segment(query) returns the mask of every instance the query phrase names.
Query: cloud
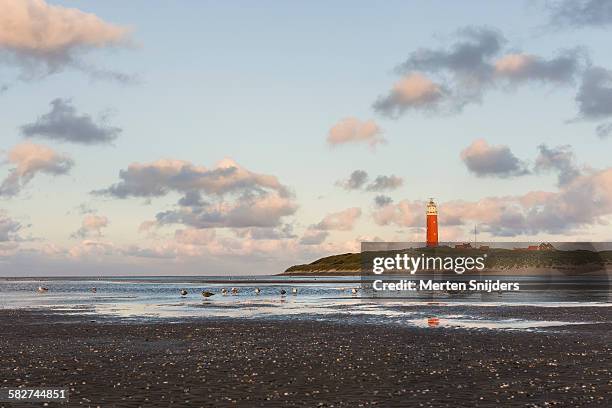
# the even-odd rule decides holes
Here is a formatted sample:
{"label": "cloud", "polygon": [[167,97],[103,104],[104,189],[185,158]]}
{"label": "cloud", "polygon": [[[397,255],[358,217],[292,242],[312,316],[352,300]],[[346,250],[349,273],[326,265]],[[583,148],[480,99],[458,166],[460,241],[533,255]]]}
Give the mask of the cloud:
{"label": "cloud", "polygon": [[184,207],[201,207],[209,204],[204,201],[200,192],[198,191],[187,191],[183,197],[178,201],[178,205]]}
{"label": "cloud", "polygon": [[535,55],[525,54],[508,54],[494,62],[494,72],[497,77],[506,79],[514,83],[529,81],[556,82],[561,84],[572,83],[576,75],[581,70],[582,53],[578,50],[573,50],[569,51],[565,51],[560,55],[554,58],[548,60]]}
{"label": "cloud", "polygon": [[403,178],[393,175],[387,176],[381,175],[376,177],[376,179],[366,187],[367,191],[375,192],[379,192],[387,190],[395,190],[403,185]]}
{"label": "cloud", "polygon": [[175,238],[178,243],[190,245],[206,245],[212,242],[216,237],[216,231],[213,229],[197,229],[192,228],[188,229],[180,229],[175,231]]}
{"label": "cloud", "polygon": [[460,156],[463,161],[470,171],[479,177],[488,177],[488,176],[505,178],[515,176],[521,176],[529,173],[526,165],[513,154],[509,147],[501,145],[496,146],[490,145],[483,139],[477,139],[469,146],[461,152]]}
{"label": "cloud", "polygon": [[0,197],[5,196],[15,196],[39,173],[55,176],[68,174],[74,164],[73,160],[67,156],[56,152],[48,147],[26,142],[17,145],[8,152],[5,162],[15,166],[9,170],[8,176],[4,179],[0,185]]}
{"label": "cloud", "polygon": [[148,258],[156,260],[163,259],[173,259],[177,258],[177,251],[172,248],[161,246],[163,247],[143,248],[136,245],[132,245],[126,248],[120,250],[120,254],[125,256],[139,258]]}
{"label": "cloud", "polygon": [[159,226],[155,220],[148,220],[141,222],[141,223],[138,228],[138,232],[141,233],[145,232],[149,232],[153,229]]}
{"label": "cloud", "polygon": [[111,242],[98,240],[86,239],[69,249],[67,255],[71,258],[83,258],[111,256],[116,255],[122,251]]}
{"label": "cloud", "polygon": [[312,226],[312,229],[326,231],[347,231],[352,230],[356,221],[361,215],[361,209],[354,206],[353,208],[349,208],[342,211],[326,215],[320,222]]}
{"label": "cloud", "polygon": [[252,227],[239,229],[235,229],[234,232],[237,236],[244,239],[261,240],[270,240],[293,239],[297,237],[293,232],[293,224],[286,224],[278,227]]}
{"label": "cloud", "polygon": [[395,84],[392,90],[386,96],[380,97],[373,105],[373,109],[379,113],[389,117],[397,117],[406,111],[411,109],[426,110],[434,110],[438,108],[441,100],[447,92],[441,85],[435,83],[424,75],[417,73],[410,73]]}
{"label": "cloud", "polygon": [[34,122],[21,126],[21,130],[24,136],[29,137],[39,137],[57,141],[70,142],[82,144],[104,144],[112,142],[122,132],[121,128],[108,126],[105,122],[107,118],[103,117],[101,121],[96,123],[89,114],[83,114],[79,115],[69,99],[58,99],[51,101],[51,111],[41,116]]}
{"label": "cloud", "polygon": [[347,190],[359,190],[363,188],[367,191],[374,192],[378,192],[386,190],[393,190],[398,188],[403,185],[403,179],[394,175],[387,176],[383,175],[377,176],[374,181],[366,185],[369,177],[367,172],[363,170],[354,170],[347,180],[340,180],[335,184]]}
{"label": "cloud", "polygon": [[612,135],[612,123],[602,123],[604,124],[599,124],[596,128],[596,133],[598,137],[602,139],[607,138]]}
{"label": "cloud", "polygon": [[22,229],[22,225],[18,222],[13,220],[7,216],[3,211],[0,211],[0,242],[5,243],[5,242],[18,241],[19,239],[18,233]]}
{"label": "cloud", "polygon": [[571,147],[567,145],[550,148],[543,144],[538,146],[539,154],[535,162],[535,171],[544,171],[553,170],[558,172],[558,182],[559,186],[568,184],[582,174],[575,162],[575,157]]}
{"label": "cloud", "polygon": [[[461,152],[461,158],[471,172],[480,177],[493,176],[502,178],[525,175],[530,173],[527,164],[516,157],[507,146],[492,146],[482,139],[478,139]],[[577,165],[571,146],[567,145],[549,148],[546,144],[538,145],[539,153],[535,160],[533,171],[537,173],[552,171],[558,173],[558,185],[565,185],[582,174]]]}
{"label": "cloud", "polygon": [[73,8],[51,5],[42,0],[0,0],[0,52],[4,54],[4,60],[20,67],[26,76],[44,75],[57,72],[69,66],[87,71],[89,67],[80,60],[87,52],[98,49],[130,46],[129,29],[103,21],[93,14],[83,12]]}
{"label": "cloud", "polygon": [[392,203],[393,201],[394,200],[390,197],[383,195],[377,195],[374,199],[375,205],[378,207],[383,207],[388,205]]}
{"label": "cloud", "polygon": [[486,91],[506,85],[516,86],[529,83],[549,83],[557,86],[574,83],[576,76],[586,67],[587,53],[581,49],[563,50],[556,56],[549,59],[535,55],[513,51],[509,53],[505,48],[506,40],[502,34],[491,28],[470,26],[458,30],[454,36],[455,40],[448,48],[421,48],[412,52],[406,60],[397,67],[396,71],[404,76],[387,95],[379,98],[373,105],[375,111],[389,117],[396,118],[410,110],[422,110],[438,113],[458,113],[468,104],[481,102],[483,95]]}
{"label": "cloud", "polygon": [[584,73],[582,81],[576,97],[581,117],[585,119],[600,119],[608,117],[612,115],[612,71],[599,67],[591,67]]}
{"label": "cloud", "polygon": [[353,230],[355,222],[361,215],[361,209],[354,207],[326,215],[319,223],[310,225],[305,231],[299,241],[300,245],[314,246],[323,244],[325,240],[329,237],[331,231],[348,231]]}
{"label": "cloud", "polygon": [[[447,201],[439,204],[440,225],[451,226],[465,226],[472,228],[474,224],[478,224],[481,231],[485,231],[494,236],[508,237],[529,234],[533,235],[542,233],[557,234],[565,234],[590,226],[607,224],[606,217],[612,215],[612,167],[601,170],[591,170],[580,175],[563,185],[556,192],[534,191],[518,196],[487,197],[477,201]],[[402,200],[396,204],[387,205],[374,211],[372,215],[375,222],[379,225],[393,225],[403,227],[423,227],[425,219],[424,215],[425,201]]]}
{"label": "cloud", "polygon": [[612,24],[612,3],[607,0],[559,0],[555,1],[548,1],[546,5],[551,14],[550,19],[552,25],[564,28],[569,26],[574,28],[595,27],[604,27]]}
{"label": "cloud", "polygon": [[368,179],[368,173],[363,170],[354,170],[351,174],[347,180],[341,180],[335,183],[346,190],[356,190],[360,189],[364,186]]}
{"label": "cloud", "polygon": [[[601,67],[594,66],[589,68],[584,72],[580,86],[575,99],[578,105],[579,114],[577,120],[587,120],[594,121],[608,119],[612,116],[612,71]],[[612,132],[612,125],[609,123],[600,123],[596,128],[596,133],[599,138],[607,138]]]}
{"label": "cloud", "polygon": [[119,174],[121,181],[105,189],[94,191],[95,194],[112,196],[116,198],[139,197],[147,198],[164,196],[172,191],[185,194],[194,194],[194,192],[220,196],[225,194],[246,191],[260,191],[264,189],[276,190],[280,195],[288,195],[287,188],[281,185],[276,177],[251,172],[230,159],[224,159],[211,169],[195,165],[187,161],[179,160],[163,159],[150,163],[134,163],[129,165],[127,170],[121,170]]}
{"label": "cloud", "polygon": [[[75,207],[74,206],[74,211],[81,215],[91,214],[95,214],[97,211],[96,209],[92,208],[90,204],[86,203],[82,203]],[[71,210],[67,213],[70,214]]]}
{"label": "cloud", "polygon": [[335,124],[329,131],[327,139],[327,143],[331,146],[336,146],[349,143],[367,143],[372,147],[385,142],[381,135],[382,132],[378,125],[372,120],[365,121],[365,122],[353,117],[348,117]]}
{"label": "cloud", "polygon": [[420,227],[424,225],[424,210],[426,203],[423,201],[416,201],[402,200],[396,204],[388,203],[375,210],[372,215],[375,223],[382,226],[393,225],[404,227]]}
{"label": "cloud", "polygon": [[105,216],[101,216],[93,214],[87,214],[83,219],[81,227],[71,236],[74,238],[85,238],[93,236],[102,237],[102,229],[107,227],[109,224],[109,219]]}
{"label": "cloud", "polygon": [[399,66],[398,70],[403,72],[412,71],[432,72],[451,71],[471,81],[480,82],[489,78],[491,74],[491,67],[487,59],[498,54],[505,42],[504,38],[498,31],[485,27],[466,27],[457,31],[456,36],[459,40],[448,49],[441,49],[435,50],[422,48],[412,53],[406,61]]}
{"label": "cloud", "polygon": [[197,228],[224,228],[273,227],[278,226],[282,218],[296,213],[297,206],[290,197],[285,197],[275,194],[262,193],[262,194],[240,196],[235,202],[224,202],[209,204],[199,207],[183,207],[178,209],[161,212],[156,215],[157,224],[182,224]]}
{"label": "cloud", "polygon": [[[129,165],[127,170],[121,170],[119,176],[121,181],[105,189],[94,191],[95,195],[105,195],[122,199],[133,197],[149,198],[166,196],[171,193],[178,193],[182,195],[175,208],[156,214],[156,225],[181,224],[196,228],[220,228],[277,227],[281,222],[283,217],[294,214],[298,207],[287,187],[281,184],[275,176],[251,172],[230,159],[224,159],[211,169],[180,160],[161,160],[144,164],[136,163]],[[152,224],[146,224],[149,229]]]}
{"label": "cloud", "polygon": [[320,230],[312,229],[307,229],[304,233],[299,242],[300,244],[305,245],[319,245],[323,243],[327,238],[329,236],[329,232]]}

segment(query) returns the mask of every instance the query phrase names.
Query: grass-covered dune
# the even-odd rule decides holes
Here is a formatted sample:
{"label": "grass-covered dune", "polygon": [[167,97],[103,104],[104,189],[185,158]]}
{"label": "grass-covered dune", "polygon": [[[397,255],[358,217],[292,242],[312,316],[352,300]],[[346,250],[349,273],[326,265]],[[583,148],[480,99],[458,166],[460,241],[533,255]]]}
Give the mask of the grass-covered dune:
{"label": "grass-covered dune", "polygon": [[333,275],[341,275],[358,274],[369,269],[374,257],[393,257],[397,254],[407,254],[414,257],[423,255],[427,256],[452,257],[481,256],[487,254],[486,271],[495,272],[519,272],[527,270],[542,270],[547,269],[569,274],[598,270],[612,267],[612,251],[566,250],[557,250],[553,249],[533,251],[493,248],[487,250],[473,249],[457,249],[449,247],[439,247],[435,248],[418,248],[389,251],[375,251],[359,253],[348,253],[321,258],[311,263],[291,266],[283,274],[288,275],[295,275],[323,273]]}

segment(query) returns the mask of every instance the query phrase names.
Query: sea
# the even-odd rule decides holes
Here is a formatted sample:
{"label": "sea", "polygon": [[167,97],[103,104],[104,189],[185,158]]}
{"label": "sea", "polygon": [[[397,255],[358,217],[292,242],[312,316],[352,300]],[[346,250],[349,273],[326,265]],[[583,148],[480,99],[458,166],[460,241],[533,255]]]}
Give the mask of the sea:
{"label": "sea", "polygon": [[[534,313],[526,314],[523,319],[520,313],[506,313],[521,308],[557,308],[612,307],[612,299],[607,281],[599,290],[584,291],[579,288],[565,288],[561,284],[552,289],[488,292],[448,293],[443,291],[404,293],[400,296],[374,296],[371,291],[365,290],[363,279],[353,276],[307,276],[303,277],[270,275],[266,276],[178,276],[108,277],[0,278],[0,309],[34,309],[79,316],[92,321],[120,321],[128,323],[156,322],[180,322],[192,319],[212,318],[233,319],[310,320],[336,322],[347,324],[390,324],[417,327],[440,327],[495,330],[537,330],[553,327],[597,322],[589,321],[563,320],[564,313],[559,313],[555,319],[533,319]],[[524,287],[529,287],[529,277],[514,278],[523,281]],[[203,298],[202,291],[214,292],[212,297]],[[49,289],[41,293],[39,287]],[[490,312],[503,309],[504,313]],[[223,287],[229,292],[222,295]],[[181,295],[182,290],[188,291],[186,295]],[[232,295],[231,288],[237,288]]]}

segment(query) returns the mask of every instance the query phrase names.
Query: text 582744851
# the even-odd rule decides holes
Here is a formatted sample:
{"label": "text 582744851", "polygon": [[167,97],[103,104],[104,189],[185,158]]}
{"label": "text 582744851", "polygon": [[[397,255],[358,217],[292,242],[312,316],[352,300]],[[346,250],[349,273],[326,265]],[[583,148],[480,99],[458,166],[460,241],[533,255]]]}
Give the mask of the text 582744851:
{"label": "text 582744851", "polygon": [[58,401],[68,401],[68,390],[65,388],[0,388],[0,402],[31,401],[35,402]]}

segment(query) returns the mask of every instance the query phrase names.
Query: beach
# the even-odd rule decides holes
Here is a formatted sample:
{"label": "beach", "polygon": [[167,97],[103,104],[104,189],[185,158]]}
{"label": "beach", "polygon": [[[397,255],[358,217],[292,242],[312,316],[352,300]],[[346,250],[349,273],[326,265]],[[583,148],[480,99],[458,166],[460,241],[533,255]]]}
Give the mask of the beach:
{"label": "beach", "polygon": [[[386,407],[425,406],[467,407],[476,406],[609,406],[612,395],[612,316],[608,307],[562,308],[543,308],[516,314],[532,314],[535,319],[552,319],[561,315],[569,321],[598,321],[594,324],[577,324],[534,330],[463,329],[439,326],[409,327],[390,324],[345,324],[341,322],[289,319],[244,319],[202,318],[177,321],[157,320],[137,322],[84,314],[68,314],[51,310],[0,310],[1,387],[68,387],[69,404],[51,403],[47,406],[127,407],[212,406],[319,406],[334,407],[381,406]],[[33,405],[0,403],[2,407],[29,406]],[[490,307],[490,315],[500,314]]]}

